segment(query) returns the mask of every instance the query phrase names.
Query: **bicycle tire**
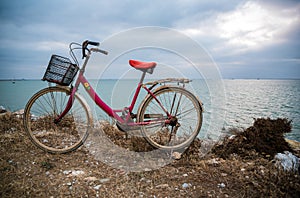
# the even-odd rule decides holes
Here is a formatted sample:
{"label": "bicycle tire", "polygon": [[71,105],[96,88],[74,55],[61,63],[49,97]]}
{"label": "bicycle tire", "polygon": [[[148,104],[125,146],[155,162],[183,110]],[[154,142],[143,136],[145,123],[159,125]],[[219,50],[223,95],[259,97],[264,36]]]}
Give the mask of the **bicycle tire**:
{"label": "bicycle tire", "polygon": [[88,136],[90,128],[92,127],[92,117],[90,113],[89,107],[84,100],[79,95],[75,94],[73,105],[69,112],[65,115],[59,123],[55,124],[54,121],[60,113],[64,110],[70,95],[70,90],[66,88],[55,86],[57,87],[49,87],[41,90],[31,97],[25,108],[23,122],[25,130],[34,144],[41,149],[50,153],[66,153],[75,150],[81,146]]}
{"label": "bicycle tire", "polygon": [[[203,117],[202,112],[202,105],[200,101],[190,92],[182,87],[168,86],[163,86],[154,91],[153,94],[160,102],[165,109],[174,117],[178,120],[179,126],[174,137],[171,137],[171,131],[174,130],[174,126],[169,125],[164,122],[160,124],[146,125],[142,125],[141,130],[142,134],[149,143],[156,148],[166,150],[179,150],[188,148],[190,144],[197,136],[200,131],[202,124]],[[148,122],[151,115],[162,115],[162,119],[166,121],[167,116],[163,109],[160,106],[153,96],[149,94],[140,105],[137,116],[137,122]]]}

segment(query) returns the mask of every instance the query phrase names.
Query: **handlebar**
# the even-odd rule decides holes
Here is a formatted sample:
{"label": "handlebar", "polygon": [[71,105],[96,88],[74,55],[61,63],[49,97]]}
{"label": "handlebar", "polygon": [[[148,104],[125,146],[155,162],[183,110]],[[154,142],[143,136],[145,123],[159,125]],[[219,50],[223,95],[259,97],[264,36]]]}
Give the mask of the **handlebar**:
{"label": "handlebar", "polygon": [[91,48],[90,51],[97,52],[99,52],[103,54],[108,55],[108,52],[104,50],[102,50],[98,48]]}
{"label": "handlebar", "polygon": [[99,49],[100,48],[91,48],[90,50],[86,47],[88,47],[88,45],[99,46],[100,44],[101,43],[97,42],[87,40],[83,42],[82,45],[82,55],[83,55],[82,59],[84,59],[86,57],[86,53],[85,50],[87,49],[88,51],[92,51],[99,52],[104,54],[107,55],[108,53],[107,51]]}

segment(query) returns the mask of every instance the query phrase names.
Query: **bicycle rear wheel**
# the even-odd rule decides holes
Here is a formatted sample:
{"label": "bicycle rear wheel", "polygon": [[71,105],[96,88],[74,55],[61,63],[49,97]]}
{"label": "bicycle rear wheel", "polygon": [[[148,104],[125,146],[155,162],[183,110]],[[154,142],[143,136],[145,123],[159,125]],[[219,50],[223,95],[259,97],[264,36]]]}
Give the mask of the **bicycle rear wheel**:
{"label": "bicycle rear wheel", "polygon": [[62,112],[65,108],[69,98],[70,92],[69,90],[61,87],[49,87],[37,92],[29,101],[26,106],[24,113],[24,127],[33,143],[40,148],[51,153],[66,153],[74,150],[81,146],[86,139],[89,131],[92,125],[92,120],[90,113],[89,108],[85,103],[85,101],[75,94],[73,105],[69,112],[58,123],[54,123],[54,121]]}
{"label": "bicycle rear wheel", "polygon": [[[144,122],[145,125],[141,126],[141,131],[147,141],[154,147],[166,150],[180,150],[189,147],[190,143],[197,137],[202,125],[202,107],[199,100],[190,92],[183,88],[179,87],[172,87],[166,86],[159,89],[153,93],[155,97],[148,95],[142,103],[138,112],[138,122]],[[165,110],[170,114],[172,118],[168,117]],[[158,100],[156,102],[155,96]],[[167,119],[170,122],[166,122]]]}

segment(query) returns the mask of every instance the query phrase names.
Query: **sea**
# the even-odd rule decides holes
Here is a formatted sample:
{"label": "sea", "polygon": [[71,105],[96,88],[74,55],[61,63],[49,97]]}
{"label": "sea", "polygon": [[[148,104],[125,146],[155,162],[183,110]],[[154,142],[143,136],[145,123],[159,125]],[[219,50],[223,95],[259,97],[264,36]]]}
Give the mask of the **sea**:
{"label": "sea", "polygon": [[[256,118],[269,118],[273,119],[282,118],[286,118],[292,121],[292,132],[285,134],[286,138],[300,141],[300,80],[285,80],[263,79],[228,79],[215,81],[211,80],[196,79],[184,86],[195,94],[202,101],[204,109],[203,118],[203,126],[198,136],[217,138],[215,137],[219,137],[227,131],[234,128],[242,130],[251,126]],[[27,102],[33,94],[49,85],[48,83],[40,80],[0,80],[0,107],[13,112],[24,109]],[[129,105],[134,93],[138,80],[131,79],[123,80],[103,79],[105,80],[90,80],[90,83],[108,105],[112,106],[115,109],[121,109]],[[85,92],[85,90],[81,87],[78,92],[85,97],[93,112],[95,120],[109,119],[93,102]],[[138,99],[135,112],[138,106],[146,95],[143,91]]]}

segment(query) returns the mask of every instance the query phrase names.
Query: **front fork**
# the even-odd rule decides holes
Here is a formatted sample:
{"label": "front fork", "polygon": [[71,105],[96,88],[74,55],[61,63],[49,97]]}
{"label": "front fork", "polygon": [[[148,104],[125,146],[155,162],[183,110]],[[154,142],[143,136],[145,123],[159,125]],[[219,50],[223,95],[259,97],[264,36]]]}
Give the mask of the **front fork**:
{"label": "front fork", "polygon": [[57,116],[59,117],[55,118],[54,123],[57,124],[58,124],[65,115],[69,112],[72,107],[74,101],[76,90],[77,89],[72,87],[70,91],[70,94],[66,107],[63,112],[59,115]]}

